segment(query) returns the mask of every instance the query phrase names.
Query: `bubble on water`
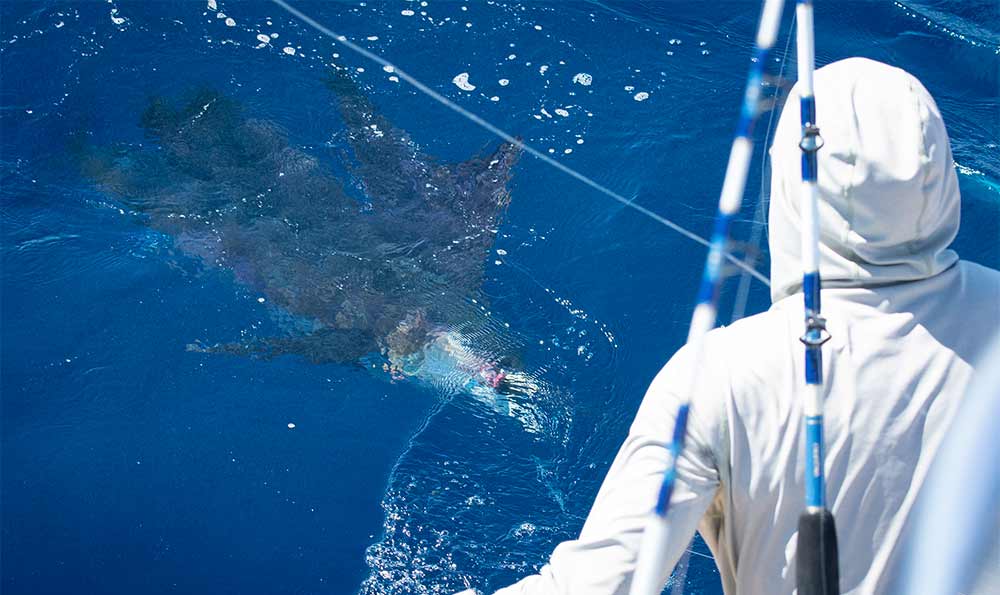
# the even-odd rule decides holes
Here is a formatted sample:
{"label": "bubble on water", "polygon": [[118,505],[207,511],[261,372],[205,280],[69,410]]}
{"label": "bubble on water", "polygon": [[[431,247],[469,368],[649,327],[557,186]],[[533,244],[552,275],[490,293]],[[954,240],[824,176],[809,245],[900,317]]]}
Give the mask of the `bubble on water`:
{"label": "bubble on water", "polygon": [[634,90],[635,88],[635,87],[631,85],[628,85],[624,87],[624,89],[625,91],[630,92]]}
{"label": "bubble on water", "polygon": [[534,29],[540,31],[542,30],[542,26],[540,25],[536,25],[535,24]]}
{"label": "bubble on water", "polygon": [[357,67],[356,70],[359,73],[364,73],[365,71],[366,70],[362,67]]}
{"label": "bubble on water", "polygon": [[269,44],[271,40],[272,39],[268,36],[264,34],[258,34],[256,37],[258,41],[259,41],[263,44]]}
{"label": "bubble on water", "polygon": [[260,303],[265,303],[266,299],[263,297],[258,297],[257,300]]}
{"label": "bubble on water", "polygon": [[376,41],[380,38],[377,36],[368,36],[366,39],[369,41]]}
{"label": "bubble on water", "polygon": [[566,110],[561,108],[558,108],[553,111],[558,115],[564,117],[568,117],[570,113]]}
{"label": "bubble on water", "polygon": [[576,140],[577,144],[584,144],[584,139],[580,138]]}
{"label": "bubble on water", "polygon": [[469,82],[469,73],[464,72],[455,76],[452,81],[459,89],[466,91],[470,91],[475,90],[476,86]]}
{"label": "bubble on water", "polygon": [[296,54],[295,48],[290,46],[285,46],[282,51],[286,54],[292,56]]}
{"label": "bubble on water", "polygon": [[226,18],[225,22],[226,26],[231,27],[235,27],[236,23],[234,19],[232,18]]}
{"label": "bubble on water", "polygon": [[388,80],[392,82],[399,82],[399,79],[396,75],[388,77]]}
{"label": "bubble on water", "polygon": [[545,75],[549,67],[548,65],[541,65],[539,69],[539,74],[541,75]]}
{"label": "bubble on water", "polygon": [[512,54],[514,53],[508,55],[507,60],[513,60],[517,58],[516,54]]}
{"label": "bubble on water", "polygon": [[208,0],[207,5],[207,9],[214,11],[218,9],[216,0]]}
{"label": "bubble on water", "polygon": [[296,424],[291,422],[288,422],[287,425],[288,429],[294,429],[296,426]]}
{"label": "bubble on water", "polygon": [[590,86],[592,83],[592,75],[585,73],[581,72],[573,76],[572,82],[584,86]]}
{"label": "bubble on water", "polygon": [[279,34],[275,32],[273,33],[271,33],[270,36],[273,39],[277,39],[279,36]]}
{"label": "bubble on water", "polygon": [[403,9],[400,14],[403,16],[408,16],[406,17],[414,16],[415,12],[413,10],[407,9]]}
{"label": "bubble on water", "polygon": [[645,100],[649,98],[649,93],[647,92],[640,92],[636,94],[635,93],[634,100],[640,102]]}
{"label": "bubble on water", "polygon": [[673,38],[674,39],[670,39],[668,43],[671,45],[679,45],[683,42],[679,39]]}
{"label": "bubble on water", "polygon": [[499,79],[498,84],[501,86],[507,86],[510,82],[509,80],[504,78],[505,79]]}
{"label": "bubble on water", "polygon": [[492,96],[491,95],[490,100],[494,102],[498,102],[500,99],[500,97],[498,96]]}
{"label": "bubble on water", "polygon": [[388,73],[393,73],[395,70],[393,66],[391,65],[385,65],[384,67],[383,65],[383,70]]}
{"label": "bubble on water", "polygon": [[507,255],[507,251],[503,249],[497,249],[496,252],[498,255],[503,256]]}
{"label": "bubble on water", "polygon": [[572,148],[567,148],[565,149],[564,150],[564,154],[570,154],[574,151],[573,150]]}

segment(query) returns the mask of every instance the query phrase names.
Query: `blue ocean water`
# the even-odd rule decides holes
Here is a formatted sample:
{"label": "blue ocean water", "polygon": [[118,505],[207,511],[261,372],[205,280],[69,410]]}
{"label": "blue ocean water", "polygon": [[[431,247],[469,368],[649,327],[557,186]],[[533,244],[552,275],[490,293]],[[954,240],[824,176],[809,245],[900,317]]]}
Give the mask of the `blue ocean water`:
{"label": "blue ocean water", "polygon": [[[494,396],[445,390],[427,377],[396,378],[360,365],[317,363],[293,354],[268,359],[192,351],[188,345],[262,339],[287,332],[288,317],[230,269],[208,265],[81,172],[77,139],[132,155],[157,148],[140,125],[150,100],[210,89],[237,100],[248,114],[282,129],[291,147],[314,156],[361,196],[364,183],[338,159],[348,142],[325,77],[332,63],[346,67],[381,113],[442,162],[458,162],[496,146],[499,141],[267,2],[13,2],[0,3],[0,179],[2,466],[0,557],[3,593],[449,593],[467,586],[495,589],[539,568],[555,544],[576,534],[650,379],[683,340],[704,252],[700,246],[526,155],[510,180],[511,204],[499,225],[481,289],[465,297],[486,330],[468,339],[480,353],[513,352],[536,388],[501,404]],[[704,236],[710,227],[745,73],[758,4],[665,1],[537,2],[296,2],[298,9],[379,54],[458,103],[604,185]],[[993,1],[926,0],[921,2],[816,2],[818,63],[859,55],[887,61],[915,73],[937,99],[950,131],[964,200],[957,250],[966,259],[1000,267],[1000,10]],[[706,547],[696,540],[685,580],[687,593],[721,593]],[[759,150],[737,236],[766,238],[757,217],[763,177]],[[783,59],[792,16],[788,9],[772,72],[794,73],[794,53]],[[734,278],[723,291],[723,322],[745,306]],[[768,307],[767,288],[754,281],[745,300],[748,314]],[[767,113],[756,131],[762,145],[769,132]],[[766,241],[757,268],[767,271]]]}

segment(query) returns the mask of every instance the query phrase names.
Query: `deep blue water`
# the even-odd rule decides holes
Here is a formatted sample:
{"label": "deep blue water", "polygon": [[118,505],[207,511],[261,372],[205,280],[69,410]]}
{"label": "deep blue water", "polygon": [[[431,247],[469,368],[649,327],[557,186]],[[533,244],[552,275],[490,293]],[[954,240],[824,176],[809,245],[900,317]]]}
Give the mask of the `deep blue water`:
{"label": "deep blue water", "polygon": [[[498,141],[268,4],[219,0],[217,11],[200,2],[7,2],[0,4],[0,211],[2,218],[2,377],[2,589],[4,593],[448,593],[467,585],[498,588],[540,567],[555,544],[576,534],[651,377],[683,340],[704,252],[699,246],[527,156],[520,161],[510,184],[513,199],[498,233],[482,290],[469,297],[494,324],[481,349],[510,345],[542,388],[507,415],[469,395],[447,395],[420,379],[395,380],[358,366],[314,363],[295,355],[266,359],[190,352],[185,346],[280,334],[281,316],[225,268],[206,266],[82,176],[71,149],[73,138],[136,150],[150,142],[138,124],[149,99],[211,88],[237,99],[251,115],[280,125],[292,146],[314,155],[357,187],[333,156],[347,145],[323,75],[331,61],[350,68],[378,108],[428,153],[457,162]],[[705,236],[710,228],[755,23],[757,2],[437,2],[297,2],[304,12],[380,54],[450,98],[625,196]],[[817,56],[820,64],[857,54],[887,61],[914,72],[937,98],[951,135],[964,199],[958,250],[965,259],[1000,266],[1000,11],[995,2],[817,2]],[[694,543],[686,593],[719,593],[717,574],[703,544]],[[751,177],[738,237],[751,238],[761,179],[759,159]],[[767,289],[752,283],[745,311],[767,308]],[[723,296],[723,322],[733,308],[738,282],[731,279]],[[476,90],[463,92],[451,80],[465,71]],[[771,71],[795,72],[780,50]],[[572,81],[579,72],[593,76],[590,87]],[[762,142],[768,131],[766,114],[756,132]],[[783,48],[790,25],[789,9],[779,44]],[[261,48],[256,36],[279,34]]]}

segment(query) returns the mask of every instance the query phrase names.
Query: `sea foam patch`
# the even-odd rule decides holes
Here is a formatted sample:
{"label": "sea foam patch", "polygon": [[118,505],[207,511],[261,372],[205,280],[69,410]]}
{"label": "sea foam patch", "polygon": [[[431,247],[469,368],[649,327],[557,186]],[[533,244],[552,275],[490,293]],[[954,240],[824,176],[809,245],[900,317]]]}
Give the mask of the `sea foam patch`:
{"label": "sea foam patch", "polygon": [[473,91],[477,87],[469,82],[469,73],[464,72],[455,76],[451,81],[460,89],[466,91]]}

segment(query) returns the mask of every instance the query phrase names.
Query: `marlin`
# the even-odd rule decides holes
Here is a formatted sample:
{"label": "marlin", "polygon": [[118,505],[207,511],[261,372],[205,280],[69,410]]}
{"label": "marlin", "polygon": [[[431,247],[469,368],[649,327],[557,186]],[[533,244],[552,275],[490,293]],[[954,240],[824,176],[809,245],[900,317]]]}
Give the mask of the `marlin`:
{"label": "marlin", "polygon": [[[149,142],[142,148],[90,147],[78,149],[82,171],[99,189],[143,216],[149,227],[171,236],[179,249],[210,266],[231,270],[239,283],[263,295],[273,308],[296,320],[285,335],[215,345],[191,344],[191,350],[233,353],[268,358],[291,353],[317,363],[359,362],[375,353],[382,355],[384,369],[395,377],[413,374],[428,351],[457,354],[452,360],[495,389],[507,376],[499,364],[484,357],[472,357],[454,332],[474,322],[479,307],[471,303],[484,281],[486,259],[511,198],[508,185],[521,151],[516,143],[505,143],[461,163],[440,163],[382,115],[344,70],[334,69],[327,80],[346,130],[347,151],[340,157],[355,184],[346,186],[319,158],[291,145],[285,133],[274,122],[249,116],[239,101],[212,90],[199,90],[180,100],[153,98],[140,120]],[[358,185],[362,193],[348,191]]]}

